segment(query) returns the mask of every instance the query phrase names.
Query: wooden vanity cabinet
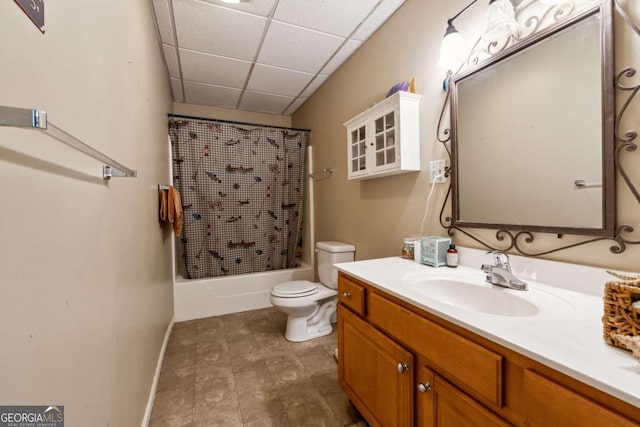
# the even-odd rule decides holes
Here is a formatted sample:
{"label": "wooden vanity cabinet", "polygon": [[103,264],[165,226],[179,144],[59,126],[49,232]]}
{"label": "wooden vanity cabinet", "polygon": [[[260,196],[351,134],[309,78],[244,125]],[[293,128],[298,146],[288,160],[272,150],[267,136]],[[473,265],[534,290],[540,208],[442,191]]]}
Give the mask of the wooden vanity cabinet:
{"label": "wooden vanity cabinet", "polygon": [[503,357],[407,309],[402,307],[377,293],[370,293],[367,306],[367,318],[369,322],[411,348],[426,359],[432,368],[462,388],[466,388],[489,405],[502,406],[502,369]]}
{"label": "wooden vanity cabinet", "polygon": [[[339,381],[343,390],[365,417],[371,426],[390,427],[427,426],[508,426],[503,421],[421,363],[418,370],[414,353],[392,339],[364,318],[366,307],[373,308],[373,317],[377,319],[380,307],[388,308],[387,301],[378,294],[367,292],[365,285],[347,276],[341,275],[339,281],[338,331]],[[452,349],[463,352],[448,362],[442,361],[453,371],[460,369],[463,377],[469,372],[473,378],[484,379],[483,374],[493,378],[489,385],[478,387],[499,401],[496,389],[499,385],[500,375],[495,372],[501,358],[469,342],[462,340],[436,325],[424,329],[427,335],[437,336],[436,351],[446,353],[447,339],[459,340]],[[422,328],[424,319],[405,317],[411,313],[405,312],[405,316],[385,311],[390,316],[397,315],[394,325],[401,329],[398,334],[411,333],[415,327]],[[464,364],[463,360],[475,351],[480,351],[484,360],[479,363]],[[417,407],[414,409],[414,395]],[[469,379],[473,384],[477,380]]]}
{"label": "wooden vanity cabinet", "polygon": [[365,287],[362,285],[352,280],[345,276],[342,276],[340,280],[339,286],[338,301],[342,304],[349,308],[358,315],[363,316],[365,315]]}
{"label": "wooden vanity cabinet", "polygon": [[338,308],[339,362],[339,381],[344,391],[365,417],[371,426],[390,427],[405,427],[413,425],[413,373],[415,369],[414,355],[403,348],[347,309],[341,304]]}
{"label": "wooden vanity cabinet", "polygon": [[416,402],[418,427],[458,427],[462,426],[469,427],[506,427],[510,425],[475,401],[467,395],[425,366],[421,366],[418,370],[417,379],[417,393]]}
{"label": "wooden vanity cabinet", "polygon": [[571,390],[531,370],[527,370],[524,374],[525,404],[525,418],[527,426],[538,427],[547,427],[551,425],[560,425],[564,427],[605,426],[630,427],[639,425],[638,423],[632,422],[609,410],[583,397]]}
{"label": "wooden vanity cabinet", "polygon": [[346,394],[371,426],[431,427],[490,426],[573,426],[577,427],[594,426],[640,426],[640,409],[460,327],[415,307],[344,273],[340,273],[338,281],[339,302],[338,313],[339,382]]}

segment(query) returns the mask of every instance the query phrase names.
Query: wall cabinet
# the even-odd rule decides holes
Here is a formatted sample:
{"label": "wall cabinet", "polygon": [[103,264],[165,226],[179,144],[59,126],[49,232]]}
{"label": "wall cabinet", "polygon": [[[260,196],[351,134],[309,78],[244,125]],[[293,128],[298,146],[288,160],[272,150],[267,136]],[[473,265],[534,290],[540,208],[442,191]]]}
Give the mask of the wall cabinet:
{"label": "wall cabinet", "polygon": [[419,119],[419,103],[422,96],[406,92],[398,92],[344,123],[347,130],[347,145],[348,179],[367,179],[420,170],[420,142]]}
{"label": "wall cabinet", "polygon": [[490,426],[583,426],[587,425],[628,426],[640,425],[640,412],[637,408],[504,347],[398,299],[368,284],[341,272],[338,279],[338,313],[339,383],[348,396],[372,427],[411,426],[427,427]]}

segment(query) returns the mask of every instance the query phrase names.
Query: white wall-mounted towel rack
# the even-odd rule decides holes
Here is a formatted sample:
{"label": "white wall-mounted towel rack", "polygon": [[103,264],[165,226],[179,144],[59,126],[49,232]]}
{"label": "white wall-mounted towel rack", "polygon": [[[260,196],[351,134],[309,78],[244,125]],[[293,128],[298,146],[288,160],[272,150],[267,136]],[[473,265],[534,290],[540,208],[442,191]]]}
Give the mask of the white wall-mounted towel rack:
{"label": "white wall-mounted towel rack", "polygon": [[329,168],[324,168],[321,170],[317,172],[313,172],[308,174],[309,177],[313,179],[319,177],[319,174],[323,174],[321,173],[328,174],[327,176],[332,175],[334,171],[332,167],[327,167]]}
{"label": "white wall-mounted towel rack", "polygon": [[603,185],[601,181],[589,181],[582,179],[578,179],[574,181],[574,185],[576,189],[589,188],[598,187],[602,187]]}
{"label": "white wall-mounted towel rack", "polygon": [[128,168],[61,129],[56,126],[47,120],[47,113],[41,110],[11,107],[5,106],[0,106],[0,126],[27,128],[39,130],[51,137],[69,146],[74,149],[87,155],[105,164],[103,167],[103,178],[107,180],[113,177],[137,177],[137,171],[132,169]]}

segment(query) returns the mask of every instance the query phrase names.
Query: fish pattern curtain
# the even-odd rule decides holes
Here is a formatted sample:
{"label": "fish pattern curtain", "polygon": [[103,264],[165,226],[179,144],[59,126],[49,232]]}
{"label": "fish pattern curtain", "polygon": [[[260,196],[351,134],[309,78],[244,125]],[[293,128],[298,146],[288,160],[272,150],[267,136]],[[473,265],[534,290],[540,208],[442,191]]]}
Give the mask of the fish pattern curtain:
{"label": "fish pattern curtain", "polygon": [[185,221],[181,242],[183,266],[187,277],[191,279],[257,272],[296,267],[296,255],[300,256],[304,208],[305,158],[308,131],[260,127],[248,130],[232,124],[204,120],[171,118],[169,122],[169,131],[172,145],[174,186],[181,192]]}

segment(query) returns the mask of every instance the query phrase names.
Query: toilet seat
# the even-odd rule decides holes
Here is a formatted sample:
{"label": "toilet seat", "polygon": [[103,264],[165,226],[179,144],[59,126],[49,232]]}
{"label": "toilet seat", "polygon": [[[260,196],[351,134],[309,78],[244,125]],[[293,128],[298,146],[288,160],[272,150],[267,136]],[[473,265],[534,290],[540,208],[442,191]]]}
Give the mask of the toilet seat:
{"label": "toilet seat", "polygon": [[271,292],[271,295],[282,298],[298,298],[310,296],[318,293],[319,289],[318,284],[307,281],[292,281],[275,285]]}

